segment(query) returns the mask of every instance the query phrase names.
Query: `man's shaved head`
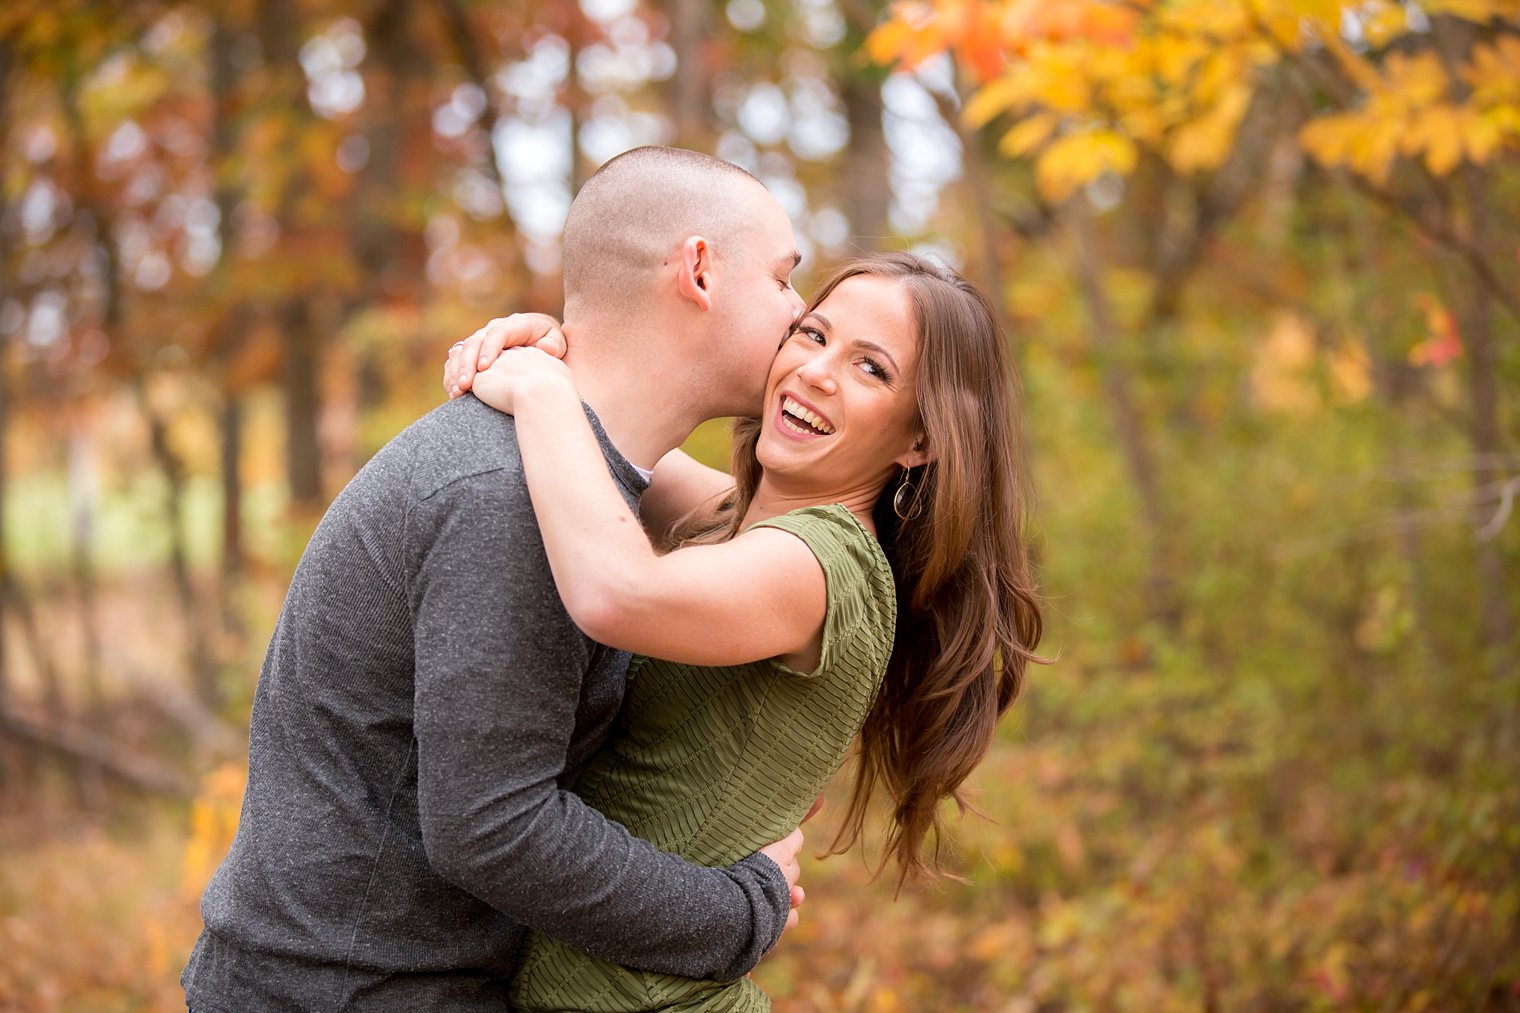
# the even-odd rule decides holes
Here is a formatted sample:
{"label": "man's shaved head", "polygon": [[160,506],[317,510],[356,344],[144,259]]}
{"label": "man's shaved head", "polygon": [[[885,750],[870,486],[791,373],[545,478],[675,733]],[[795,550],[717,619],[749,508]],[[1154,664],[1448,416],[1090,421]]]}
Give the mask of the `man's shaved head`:
{"label": "man's shaved head", "polygon": [[744,255],[746,232],[764,188],[754,176],[738,166],[701,153],[678,148],[639,147],[612,158],[585,182],[571,205],[563,233],[563,270],[567,316],[626,310],[648,295],[659,271],[689,236],[703,236],[719,259]]}

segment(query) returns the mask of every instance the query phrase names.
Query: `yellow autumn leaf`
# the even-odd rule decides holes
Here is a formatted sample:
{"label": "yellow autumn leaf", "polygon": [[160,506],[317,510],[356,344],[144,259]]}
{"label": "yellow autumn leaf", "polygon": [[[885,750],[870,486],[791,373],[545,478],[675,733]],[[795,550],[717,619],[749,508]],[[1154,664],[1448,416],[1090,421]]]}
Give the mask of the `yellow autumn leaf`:
{"label": "yellow autumn leaf", "polygon": [[1038,188],[1047,201],[1059,202],[1108,170],[1124,176],[1132,171],[1137,160],[1137,149],[1131,140],[1114,132],[1100,131],[1059,137],[1045,148],[1036,165],[1036,180]]}
{"label": "yellow autumn leaf", "polygon": [[1156,108],[1149,107],[1126,111],[1118,120],[1128,135],[1140,144],[1153,147],[1159,146],[1167,128],[1167,122]]}
{"label": "yellow autumn leaf", "polygon": [[1299,145],[1318,163],[1327,168],[1343,167],[1348,161],[1348,141],[1350,134],[1346,127],[1347,116],[1326,116],[1309,122],[1299,131]]}
{"label": "yellow autumn leaf", "polygon": [[1372,181],[1381,184],[1386,183],[1397,153],[1404,129],[1404,124],[1390,118],[1359,117],[1354,119],[1348,117],[1347,164]]}
{"label": "yellow autumn leaf", "polygon": [[894,18],[884,22],[871,31],[864,43],[865,52],[872,62],[883,65],[894,63],[905,48],[906,40],[910,30],[902,21]]}
{"label": "yellow autumn leaf", "polygon": [[1514,18],[1520,11],[1520,7],[1512,0],[1424,0],[1423,6],[1430,15],[1444,14],[1481,24],[1495,19]]}
{"label": "yellow autumn leaf", "polygon": [[1166,33],[1155,39],[1148,48],[1157,75],[1168,85],[1180,85],[1192,69],[1208,52],[1208,45],[1206,41],[1195,36],[1175,33]]}
{"label": "yellow autumn leaf", "polygon": [[1416,108],[1429,106],[1439,102],[1446,97],[1449,90],[1449,79],[1438,55],[1431,52],[1421,52],[1412,56],[1407,56],[1400,52],[1393,52],[1386,61],[1386,88],[1396,94],[1403,103]]}
{"label": "yellow autumn leaf", "polygon": [[1179,126],[1170,139],[1167,149],[1167,158],[1174,168],[1183,173],[1218,168],[1228,156],[1233,145],[1239,124],[1250,102],[1251,91],[1245,84],[1237,83],[1225,92],[1211,110],[1194,121]]}
{"label": "yellow autumn leaf", "polygon": [[1040,946],[1047,949],[1056,949],[1064,946],[1078,935],[1081,925],[1081,911],[1077,903],[1069,901],[1058,901],[1047,906],[1040,919],[1037,938]]}
{"label": "yellow autumn leaf", "polygon": [[1032,48],[1029,63],[1034,70],[1031,75],[1033,88],[1039,101],[1054,110],[1072,113],[1085,112],[1093,107],[1093,80],[1090,76],[1089,46],[1043,44]]}
{"label": "yellow autumn leaf", "polygon": [[1304,21],[1289,11],[1275,10],[1261,13],[1260,23],[1266,30],[1273,44],[1286,52],[1295,53],[1303,49],[1310,41],[1311,33],[1304,31]]}
{"label": "yellow autumn leaf", "polygon": [[1463,144],[1468,159],[1478,165],[1486,164],[1492,156],[1504,143],[1502,131],[1493,119],[1470,106],[1465,106],[1459,111],[1460,125]]}
{"label": "yellow autumn leaf", "polygon": [[926,3],[894,3],[891,17],[876,28],[867,36],[864,47],[867,57],[877,64],[888,65],[899,62],[909,67],[915,67],[931,56],[941,52],[953,41],[953,25],[936,9]]}
{"label": "yellow autumn leaf", "polygon": [[1120,118],[1136,111],[1152,110],[1161,99],[1162,93],[1154,76],[1143,69],[1134,69],[1104,83],[1105,94],[1109,104]]}
{"label": "yellow autumn leaf", "polygon": [[1296,415],[1310,414],[1322,406],[1318,390],[1308,375],[1315,356],[1315,337],[1303,320],[1295,314],[1285,311],[1278,313],[1267,336],[1256,348],[1250,375],[1250,387],[1254,403],[1265,411]]}
{"label": "yellow autumn leaf", "polygon": [[1028,154],[1045,143],[1059,124],[1059,118],[1051,113],[1044,112],[1031,115],[1023,119],[1003,136],[998,145],[999,152],[1008,157],[1017,158]]}
{"label": "yellow autumn leaf", "polygon": [[1283,0],[1256,0],[1248,5],[1240,0],[1194,0],[1187,3],[1180,3],[1169,9],[1170,17],[1163,17],[1163,23],[1173,30],[1193,35],[1211,44],[1242,38],[1254,31],[1257,17],[1264,12],[1261,8],[1281,7]]}
{"label": "yellow autumn leaf", "polygon": [[1406,11],[1402,5],[1389,3],[1384,0],[1371,5],[1367,13],[1363,16],[1362,29],[1369,45],[1375,49],[1382,49],[1395,39],[1409,31],[1409,26]]}
{"label": "yellow autumn leaf", "polygon": [[1423,160],[1428,171],[1434,176],[1441,177],[1447,175],[1461,163],[1464,143],[1459,117],[1456,109],[1448,105],[1443,105],[1425,111],[1419,115],[1404,136],[1416,139],[1415,150],[1405,152],[1411,154],[1423,152]]}
{"label": "yellow autumn leaf", "polygon": [[1493,108],[1486,111],[1483,116],[1503,135],[1513,138],[1520,138],[1520,106],[1505,105]]}
{"label": "yellow autumn leaf", "polygon": [[1338,28],[1340,23],[1342,3],[1338,0],[1289,0],[1288,6],[1299,16],[1314,19],[1326,25]]}
{"label": "yellow autumn leaf", "polygon": [[1354,337],[1349,337],[1336,351],[1330,365],[1332,388],[1337,402],[1341,404],[1353,404],[1364,400],[1372,391],[1372,365],[1370,357],[1361,342]]}
{"label": "yellow autumn leaf", "polygon": [[1006,110],[1018,108],[1029,102],[1031,90],[1027,76],[1022,74],[1010,74],[991,82],[976,90],[967,102],[962,112],[962,118],[971,128],[980,128]]}
{"label": "yellow autumn leaf", "polygon": [[1469,64],[1462,69],[1461,75],[1471,89],[1473,101],[1481,106],[1520,103],[1520,40],[1512,36],[1501,36],[1492,44],[1478,44],[1473,47]]}
{"label": "yellow autumn leaf", "polygon": [[1367,59],[1350,49],[1341,38],[1338,32],[1321,32],[1321,42],[1332,55],[1341,68],[1361,90],[1371,92],[1378,90],[1383,84],[1383,79]]}

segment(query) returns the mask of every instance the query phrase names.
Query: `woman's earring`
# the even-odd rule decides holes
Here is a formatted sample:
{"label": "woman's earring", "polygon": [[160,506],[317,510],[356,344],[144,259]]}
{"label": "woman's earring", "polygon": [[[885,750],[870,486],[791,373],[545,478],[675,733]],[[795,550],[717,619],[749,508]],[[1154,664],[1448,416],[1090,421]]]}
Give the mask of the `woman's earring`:
{"label": "woman's earring", "polygon": [[916,517],[920,511],[921,504],[918,502],[917,487],[909,481],[910,469],[905,466],[899,485],[893,496],[893,512],[901,521],[909,521]]}

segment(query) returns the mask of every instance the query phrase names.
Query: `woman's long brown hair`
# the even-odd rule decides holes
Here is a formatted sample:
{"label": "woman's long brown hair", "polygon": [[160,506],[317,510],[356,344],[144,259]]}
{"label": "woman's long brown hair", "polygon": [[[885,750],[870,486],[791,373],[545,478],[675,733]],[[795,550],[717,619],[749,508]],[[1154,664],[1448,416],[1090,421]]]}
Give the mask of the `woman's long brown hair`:
{"label": "woman's long brown hair", "polygon": [[[883,856],[897,859],[902,881],[941,869],[941,803],[948,798],[964,813],[963,781],[991,747],[997,722],[1021,691],[1027,663],[1044,661],[1033,652],[1042,635],[1042,616],[1024,532],[1028,495],[1013,385],[995,315],[979,290],[957,274],[912,254],[886,254],[847,263],[816,293],[811,306],[819,305],[842,281],[862,274],[895,280],[909,292],[918,330],[917,402],[932,462],[910,470],[911,519],[901,521],[892,507],[898,483],[888,483],[875,506],[874,520],[897,585],[898,615],[894,647],[880,692],[865,722],[850,804],[830,851],[846,851],[862,834],[871,797],[884,788],[893,812]],[[722,540],[737,534],[762,473],[754,452],[760,421],[748,418],[735,424],[734,491],[716,511],[676,532],[677,544]]]}

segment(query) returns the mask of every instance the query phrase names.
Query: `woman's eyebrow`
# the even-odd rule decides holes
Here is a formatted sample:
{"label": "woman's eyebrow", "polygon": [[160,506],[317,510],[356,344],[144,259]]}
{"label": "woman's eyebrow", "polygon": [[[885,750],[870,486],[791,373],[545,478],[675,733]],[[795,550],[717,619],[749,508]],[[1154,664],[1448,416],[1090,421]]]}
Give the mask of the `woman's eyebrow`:
{"label": "woman's eyebrow", "polygon": [[816,310],[812,310],[804,317],[816,318],[822,325],[824,331],[832,331],[833,327],[832,322],[823,314]]}
{"label": "woman's eyebrow", "polygon": [[898,373],[902,372],[891,353],[884,347],[872,341],[862,339],[855,342],[858,346],[877,352],[885,358]]}

